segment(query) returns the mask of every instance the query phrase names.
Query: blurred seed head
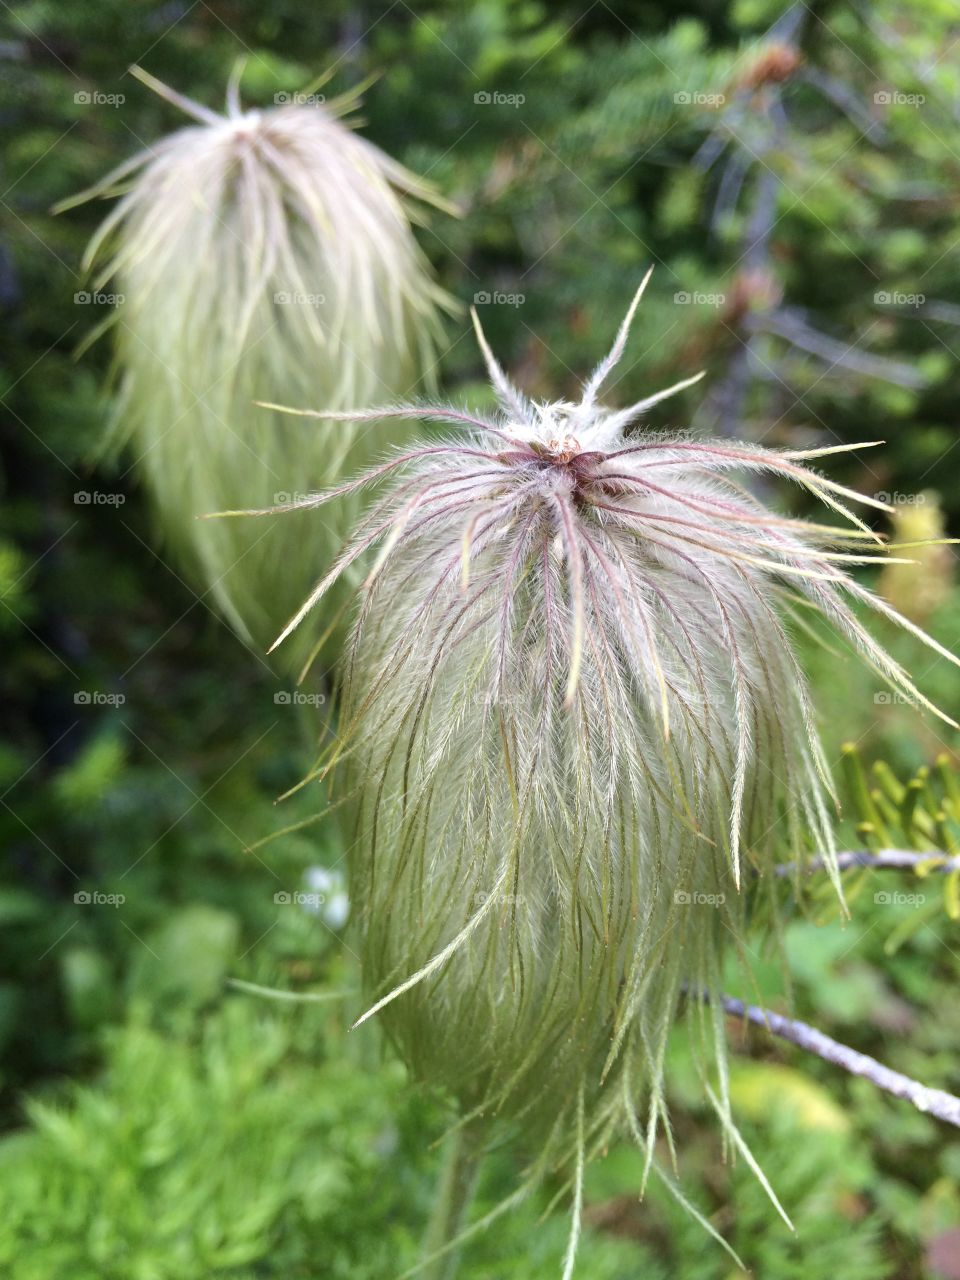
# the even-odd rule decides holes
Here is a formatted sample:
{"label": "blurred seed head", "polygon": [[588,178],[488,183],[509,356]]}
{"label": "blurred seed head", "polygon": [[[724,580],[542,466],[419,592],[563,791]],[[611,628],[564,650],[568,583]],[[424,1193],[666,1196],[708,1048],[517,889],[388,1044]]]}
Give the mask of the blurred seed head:
{"label": "blurred seed head", "polygon": [[915,564],[890,564],[883,569],[879,585],[880,593],[899,611],[916,623],[923,625],[949,597],[953,586],[955,557],[950,546],[944,544],[945,522],[939,496],[935,491],[927,490],[917,494],[894,494],[893,529],[898,542],[910,545]]}
{"label": "blurred seed head", "polygon": [[158,511],[164,535],[192,566],[199,581],[240,635],[264,646],[330,561],[359,511],[359,495],[343,499],[307,530],[302,521],[197,521],[199,514],[240,507],[265,507],[338,481],[408,433],[399,423],[305,424],[253,403],[258,400],[353,409],[409,392],[429,376],[439,332],[438,308],[447,304],[410,232],[410,200],[442,203],[431,189],[339,119],[353,99],[244,112],[232,84],[225,116],[216,115],[140,72],[139,76],[197,120],[129,160],[82,197],[120,196],[89,247],[86,264],[99,268],[98,285],[111,278],[124,298],[114,323],[119,394],[109,442],[127,444]]}

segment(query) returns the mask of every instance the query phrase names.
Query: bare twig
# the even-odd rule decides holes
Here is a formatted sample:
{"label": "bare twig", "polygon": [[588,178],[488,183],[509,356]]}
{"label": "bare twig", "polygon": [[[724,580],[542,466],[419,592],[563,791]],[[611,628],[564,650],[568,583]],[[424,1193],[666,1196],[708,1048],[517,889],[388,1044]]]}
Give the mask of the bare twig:
{"label": "bare twig", "polygon": [[[718,998],[727,1013],[745,1019],[851,1073],[866,1078],[877,1087],[897,1097],[908,1100],[919,1110],[960,1128],[960,1098],[941,1090],[928,1087],[835,1040],[807,1024],[743,1002],[735,997],[723,995]],[[703,1000],[710,999],[705,991],[688,990],[688,994]]]}
{"label": "bare twig", "polygon": [[[866,850],[842,852],[837,855],[837,863],[840,870],[856,867],[869,867],[877,869],[913,869],[924,866],[932,872],[945,873],[960,869],[960,855],[948,857],[936,851],[918,851],[894,849],[883,849],[872,853]],[[787,878],[798,871],[806,873],[824,869],[826,863],[822,857],[815,857],[807,861],[782,864],[775,867],[775,875]]]}
{"label": "bare twig", "polygon": [[838,366],[911,389],[923,389],[929,381],[910,364],[860,350],[846,340],[839,341],[817,330],[808,324],[802,311],[797,308],[782,307],[774,311],[767,311],[752,319],[752,328],[766,331],[784,339],[792,345],[829,363],[831,368]]}
{"label": "bare twig", "polygon": [[925,318],[933,319],[960,326],[960,306],[947,302],[933,300],[922,304]]}

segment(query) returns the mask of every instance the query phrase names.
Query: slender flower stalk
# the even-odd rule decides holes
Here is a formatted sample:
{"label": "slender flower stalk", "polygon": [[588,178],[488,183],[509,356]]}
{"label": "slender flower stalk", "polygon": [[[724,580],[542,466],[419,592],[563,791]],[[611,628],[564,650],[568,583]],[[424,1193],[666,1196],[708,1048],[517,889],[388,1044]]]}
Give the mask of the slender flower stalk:
{"label": "slender flower stalk", "polygon": [[270,505],[351,474],[410,433],[400,422],[351,422],[318,434],[253,402],[272,399],[353,409],[406,393],[430,378],[439,331],[438,310],[449,302],[434,283],[411,231],[412,200],[446,207],[432,188],[354,132],[340,118],[355,102],[356,92],[318,105],[286,105],[261,111],[243,109],[233,81],[223,117],[191,101],[136,68],[138,77],[196,121],[130,159],[70,204],[93,197],[122,197],[94,237],[85,256],[98,292],[110,280],[122,301],[113,316],[119,393],[108,444],[127,445],[158,510],[162,531],[239,634],[265,646],[331,560],[359,514],[361,494],[342,498],[308,534],[302,521],[198,522],[196,517],[213,509]]}
{"label": "slender flower stalk", "polygon": [[[818,611],[896,688],[934,710],[859,621],[854,605],[899,617],[849,575],[849,568],[890,557],[850,503],[885,508],[816,472],[810,463],[853,446],[790,451],[630,430],[651,406],[698,380],[693,377],[618,411],[600,404],[601,385],[621,358],[647,275],[608,355],[585,384],[579,403],[532,403],[510,384],[476,328],[501,408],[493,419],[430,404],[371,411],[370,417],[413,417],[455,428],[446,438],[412,445],[342,488],[297,503],[315,508],[369,484],[390,483],[281,637],[288,636],[338,579],[365,556],[368,564],[344,671],[340,740],[320,772],[340,771],[357,813],[351,877],[370,1006],[359,1022],[378,1014],[414,1074],[451,1091],[469,1125],[484,1117],[513,1126],[531,1153],[530,1177],[564,1169],[576,1211],[565,1275],[572,1271],[585,1165],[617,1132],[633,1135],[651,1167],[658,1133],[671,1140],[664,1093],[664,1053],[685,984],[707,996],[685,1007],[706,1091],[730,1143],[756,1167],[731,1118],[724,1052],[720,964],[764,899],[776,900],[776,851],[816,846],[840,892],[829,810],[832,792],[804,677],[791,642],[792,615],[801,607]],[[771,513],[738,480],[754,472],[792,481],[826,505],[843,523],[814,523]],[[958,660],[934,640],[922,637],[942,657]]]}

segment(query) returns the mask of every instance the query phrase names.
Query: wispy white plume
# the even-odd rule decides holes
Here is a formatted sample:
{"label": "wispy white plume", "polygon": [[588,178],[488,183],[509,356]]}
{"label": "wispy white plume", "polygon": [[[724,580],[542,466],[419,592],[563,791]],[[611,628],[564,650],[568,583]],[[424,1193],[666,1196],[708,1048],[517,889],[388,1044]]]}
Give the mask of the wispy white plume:
{"label": "wispy white plume", "polygon": [[410,433],[400,423],[305,424],[254,404],[255,400],[353,409],[430,387],[439,330],[437,308],[447,304],[410,232],[410,199],[442,204],[432,189],[339,120],[356,95],[316,104],[243,111],[233,85],[222,117],[134,69],[141,79],[197,120],[129,160],[78,199],[120,195],[86,253],[97,290],[108,282],[124,300],[114,315],[119,393],[110,442],[129,445],[129,453],[157,506],[163,534],[193,567],[200,584],[240,634],[264,646],[330,560],[360,511],[359,494],[334,503],[321,521],[198,521],[195,517],[215,510],[282,504],[287,497],[335,483]]}

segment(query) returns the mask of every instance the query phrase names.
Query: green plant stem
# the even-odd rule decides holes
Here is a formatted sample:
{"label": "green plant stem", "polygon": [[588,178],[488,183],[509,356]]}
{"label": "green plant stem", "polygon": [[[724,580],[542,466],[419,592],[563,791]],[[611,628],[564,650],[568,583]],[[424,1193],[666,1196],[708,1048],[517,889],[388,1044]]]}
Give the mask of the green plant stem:
{"label": "green plant stem", "polygon": [[420,1274],[424,1280],[454,1280],[459,1265],[459,1248],[451,1249],[429,1262],[425,1261],[452,1242],[460,1232],[473,1197],[481,1155],[477,1135],[467,1126],[453,1132],[447,1140],[434,1204],[424,1241],[423,1253],[425,1264]]}

